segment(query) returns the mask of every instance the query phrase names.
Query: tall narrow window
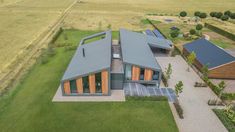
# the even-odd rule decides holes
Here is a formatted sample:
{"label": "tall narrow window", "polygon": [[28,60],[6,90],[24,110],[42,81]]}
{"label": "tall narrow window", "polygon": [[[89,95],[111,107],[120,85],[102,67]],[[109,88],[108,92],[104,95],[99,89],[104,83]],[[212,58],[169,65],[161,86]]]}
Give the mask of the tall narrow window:
{"label": "tall narrow window", "polygon": [[70,83],[70,89],[71,93],[77,93],[77,91],[76,80],[71,80]]}
{"label": "tall narrow window", "polygon": [[140,70],[140,80],[144,80],[144,74],[145,70],[146,69],[142,68]]}
{"label": "tall narrow window", "polygon": [[95,76],[96,89],[96,93],[102,93],[102,90],[101,85],[102,87],[101,82],[102,84],[101,77],[101,73],[96,73]]}
{"label": "tall narrow window", "polygon": [[157,71],[153,71],[153,78],[152,76],[153,80],[159,80],[159,72]]}
{"label": "tall narrow window", "polygon": [[89,86],[89,81],[88,76],[86,76],[82,78],[83,82],[83,92],[86,93],[90,93]]}
{"label": "tall narrow window", "polygon": [[127,64],[125,67],[125,79],[127,80],[131,80],[132,76],[132,66]]}

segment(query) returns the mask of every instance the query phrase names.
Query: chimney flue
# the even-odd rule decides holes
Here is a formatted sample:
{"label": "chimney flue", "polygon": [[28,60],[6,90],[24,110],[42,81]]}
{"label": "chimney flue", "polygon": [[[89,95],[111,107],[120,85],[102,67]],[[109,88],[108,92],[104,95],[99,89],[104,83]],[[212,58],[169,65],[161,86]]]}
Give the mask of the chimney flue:
{"label": "chimney flue", "polygon": [[83,47],[83,57],[85,57],[85,49]]}

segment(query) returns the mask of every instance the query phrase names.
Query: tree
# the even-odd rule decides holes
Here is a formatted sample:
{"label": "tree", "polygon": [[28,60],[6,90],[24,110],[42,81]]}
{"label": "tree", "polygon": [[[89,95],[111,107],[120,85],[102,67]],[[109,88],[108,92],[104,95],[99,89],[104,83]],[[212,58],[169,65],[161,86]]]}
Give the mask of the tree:
{"label": "tree", "polygon": [[192,35],[196,34],[196,30],[194,29],[192,29],[189,31],[191,35]]}
{"label": "tree", "polygon": [[228,10],[224,12],[224,15],[230,16],[230,15],[232,12]]}
{"label": "tree", "polygon": [[230,16],[231,19],[235,19],[235,13],[231,13]]}
{"label": "tree", "polygon": [[208,65],[205,65],[203,66],[201,72],[202,70],[203,77],[206,82],[208,81],[208,76],[209,72]]}
{"label": "tree", "polygon": [[217,12],[215,15],[215,17],[219,19],[219,17],[220,19],[223,14],[222,12],[221,12]]}
{"label": "tree", "polygon": [[183,17],[187,16],[187,12],[185,11],[181,11],[180,14],[181,17]]}
{"label": "tree", "polygon": [[170,34],[171,37],[174,38],[178,37],[179,33],[179,30],[172,30]]}
{"label": "tree", "polygon": [[200,33],[198,34],[201,35],[201,32],[199,32],[203,29],[203,25],[201,24],[197,24],[196,26],[196,30]]}
{"label": "tree", "polygon": [[[221,98],[223,91],[226,86],[225,82],[223,81],[222,81],[218,84],[218,88],[219,98]],[[216,103],[217,105],[217,102]]]}
{"label": "tree", "polygon": [[223,21],[227,21],[229,18],[230,17],[226,15],[222,15],[224,16],[221,16],[221,20]]}
{"label": "tree", "polygon": [[165,77],[167,81],[169,80],[172,73],[172,65],[169,63],[167,68],[165,72]]}
{"label": "tree", "polygon": [[202,19],[206,18],[207,16],[207,14],[205,13],[200,13],[199,17]]}
{"label": "tree", "polygon": [[194,12],[194,16],[199,17],[201,13],[199,11],[195,11],[197,12]]}
{"label": "tree", "polygon": [[179,93],[182,93],[183,89],[183,83],[184,82],[180,81],[175,85],[175,91],[177,96],[179,96]]}
{"label": "tree", "polygon": [[[192,65],[194,62],[196,58],[196,56],[195,52],[191,52],[188,56],[187,59],[187,64],[188,62],[189,66],[193,66]],[[189,72],[190,71],[190,67],[188,67],[187,71]]]}
{"label": "tree", "polygon": [[108,24],[107,29],[111,29],[112,27],[112,25],[110,24]]}
{"label": "tree", "polygon": [[210,15],[211,17],[215,17],[216,16],[216,12],[211,12]]}

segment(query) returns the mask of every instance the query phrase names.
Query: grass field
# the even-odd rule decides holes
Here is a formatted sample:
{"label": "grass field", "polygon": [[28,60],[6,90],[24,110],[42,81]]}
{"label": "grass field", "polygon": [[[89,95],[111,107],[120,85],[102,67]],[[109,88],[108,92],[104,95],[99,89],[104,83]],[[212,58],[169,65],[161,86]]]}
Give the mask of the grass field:
{"label": "grass field", "polygon": [[[120,103],[52,103],[51,101],[59,85],[62,76],[75,50],[66,50],[63,48],[56,48],[56,55],[49,58],[49,62],[45,64],[37,63],[21,83],[17,85],[17,87],[11,90],[10,93],[0,98],[0,124],[1,132],[15,131],[20,132],[35,132],[50,131],[61,132],[68,131],[72,132],[79,131],[88,131],[97,132],[110,131],[114,132],[129,131],[141,132],[145,131],[152,132],[158,131],[169,132],[177,132],[178,130],[167,101],[128,101]],[[78,41],[83,37],[94,33],[94,31],[90,32],[88,31],[84,32],[80,31],[76,31]],[[77,41],[69,38],[68,41],[72,45],[76,45]]]}

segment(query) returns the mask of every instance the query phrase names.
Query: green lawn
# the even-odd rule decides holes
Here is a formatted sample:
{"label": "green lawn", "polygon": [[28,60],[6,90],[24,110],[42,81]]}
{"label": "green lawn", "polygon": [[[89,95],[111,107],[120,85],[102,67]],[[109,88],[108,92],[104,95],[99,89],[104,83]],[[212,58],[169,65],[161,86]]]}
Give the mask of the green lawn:
{"label": "green lawn", "polygon": [[[145,131],[149,132],[154,131],[173,132],[177,132],[178,130],[167,101],[128,101],[120,103],[78,103],[80,102],[72,103],[52,103],[52,99],[59,85],[62,76],[75,50],[65,50],[65,47],[56,48],[57,55],[49,58],[49,62],[45,64],[36,64],[21,83],[8,94],[0,99],[0,131],[3,132],[54,132],[66,132],[64,131],[72,132],[76,131],[87,132],[103,132],[107,131],[118,132],[122,131],[135,132],[141,132]],[[74,42],[73,45],[76,43],[75,38],[79,41],[84,36],[95,33],[87,31],[84,32],[80,31],[72,32],[66,31],[66,33],[70,34],[72,39],[67,42]]]}

